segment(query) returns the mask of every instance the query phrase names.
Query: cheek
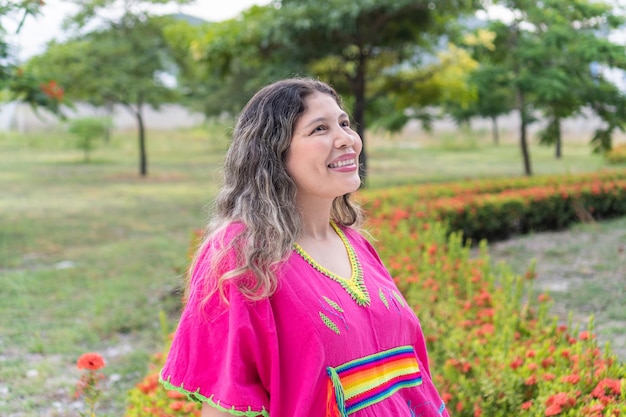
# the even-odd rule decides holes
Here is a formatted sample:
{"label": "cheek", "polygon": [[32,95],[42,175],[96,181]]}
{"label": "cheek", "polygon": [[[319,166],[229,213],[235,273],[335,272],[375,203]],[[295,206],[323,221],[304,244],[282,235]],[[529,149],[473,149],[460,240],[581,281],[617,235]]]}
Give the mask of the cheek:
{"label": "cheek", "polygon": [[355,139],[354,144],[355,149],[359,155],[361,155],[360,154],[362,150],[362,140],[359,135],[355,135]]}

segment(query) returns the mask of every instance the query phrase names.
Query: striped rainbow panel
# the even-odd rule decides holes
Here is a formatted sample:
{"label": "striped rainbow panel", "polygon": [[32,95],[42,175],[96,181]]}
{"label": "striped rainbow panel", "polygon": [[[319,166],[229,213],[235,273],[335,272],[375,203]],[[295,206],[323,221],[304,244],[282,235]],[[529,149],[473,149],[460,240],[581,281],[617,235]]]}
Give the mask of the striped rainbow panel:
{"label": "striped rainbow panel", "polygon": [[418,386],[422,383],[422,377],[413,346],[402,346],[358,359],[354,360],[333,369],[339,379],[343,393],[343,408],[348,415],[385,399],[389,397],[402,388]]}

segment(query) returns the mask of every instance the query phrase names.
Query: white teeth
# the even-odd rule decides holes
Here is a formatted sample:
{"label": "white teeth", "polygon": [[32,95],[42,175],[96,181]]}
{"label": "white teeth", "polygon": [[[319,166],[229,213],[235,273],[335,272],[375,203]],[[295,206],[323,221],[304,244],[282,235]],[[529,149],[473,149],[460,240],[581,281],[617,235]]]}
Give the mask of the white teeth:
{"label": "white teeth", "polygon": [[350,159],[348,160],[341,161],[334,163],[332,163],[328,165],[330,168],[337,168],[350,165],[354,165],[355,164],[354,160]]}

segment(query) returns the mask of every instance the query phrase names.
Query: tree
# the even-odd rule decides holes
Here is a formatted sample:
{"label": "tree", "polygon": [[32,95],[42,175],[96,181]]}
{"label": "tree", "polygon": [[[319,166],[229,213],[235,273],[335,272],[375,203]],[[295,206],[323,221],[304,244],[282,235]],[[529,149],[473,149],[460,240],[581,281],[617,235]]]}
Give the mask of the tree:
{"label": "tree", "polygon": [[68,132],[75,136],[76,140],[76,147],[84,152],[84,162],[90,162],[90,153],[95,147],[95,140],[100,138],[105,139],[108,131],[111,120],[107,118],[97,117],[82,117],[71,120],[69,124]]}
{"label": "tree", "polygon": [[467,76],[470,88],[474,88],[476,93],[476,100],[472,101],[465,105],[460,105],[454,101],[445,103],[446,111],[459,123],[469,123],[472,118],[477,116],[490,119],[492,123],[492,136],[494,145],[499,145],[499,130],[497,121],[500,116],[510,113],[514,107],[514,99],[510,76],[505,69],[490,62],[489,56],[480,53],[484,51],[492,51],[496,48],[494,44],[495,34],[482,28],[473,33],[465,36],[463,43],[467,48],[473,52],[472,56],[480,65]]}
{"label": "tree", "polygon": [[[532,175],[527,130],[529,124],[535,121],[534,113],[541,112],[548,118],[547,127],[540,133],[543,143],[555,144],[559,156],[561,151],[561,123],[563,119],[579,114],[584,107],[590,105],[606,118],[613,121],[613,126],[603,132],[611,132],[620,126],[613,112],[623,106],[620,102],[621,98],[601,76],[593,76],[591,70],[592,62],[602,62],[612,66],[623,67],[625,55],[622,47],[613,44],[598,35],[599,28],[614,27],[622,23],[621,19],[612,14],[611,8],[601,3],[584,0],[569,2],[550,0],[539,2],[528,0],[501,0],[496,3],[509,10],[512,17],[510,23],[498,21],[489,22],[487,29],[497,34],[494,42],[495,48],[491,51],[485,49],[481,51],[481,60],[499,68],[511,81],[511,90],[515,98],[515,107],[520,116],[520,143],[526,175]],[[608,94],[600,94],[604,89]]]}
{"label": "tree", "polygon": [[[131,112],[137,121],[139,158],[139,172],[142,177],[147,175],[146,129],[143,115],[146,105],[157,109],[164,103],[177,101],[178,91],[166,84],[163,74],[173,71],[174,60],[164,35],[165,28],[173,21],[169,16],[154,16],[145,11],[133,7],[169,2],[164,0],[147,0],[139,1],[125,0],[122,4],[124,11],[119,18],[108,20],[104,19],[101,27],[88,33],[77,35],[65,43],[51,43],[44,54],[31,60],[29,64],[34,70],[53,74],[67,86],[66,94],[76,100],[83,100],[98,106],[119,104]],[[120,3],[112,0],[90,0],[80,2],[82,9],[68,21],[68,25],[81,28],[96,18],[99,11]]]}
{"label": "tree", "polygon": [[364,0],[349,2],[338,0],[323,2],[308,0],[282,0],[280,4],[252,8],[238,18],[212,25],[202,42],[204,46],[202,61],[210,77],[219,76],[224,86],[218,88],[216,94],[229,109],[240,108],[239,98],[248,97],[262,85],[285,76],[313,75],[331,83],[349,103],[357,131],[364,140],[361,176],[365,177],[367,162],[365,130],[367,117],[383,121],[392,111],[395,117],[386,119],[386,126],[400,126],[409,120],[398,105],[403,95],[388,95],[398,80],[413,76],[412,87],[419,81],[434,79],[436,72],[433,68],[420,72],[413,72],[402,67],[429,66],[422,60],[427,52],[432,59],[435,46],[440,45],[441,34],[449,32],[459,14],[473,10],[474,2],[446,0],[436,2],[408,0]]}
{"label": "tree", "polygon": [[34,108],[39,107],[45,108],[59,115],[61,104],[64,98],[64,91],[60,84],[49,76],[39,78],[21,68],[17,63],[11,52],[11,47],[6,39],[7,32],[4,20],[9,19],[17,20],[15,32],[19,32],[27,18],[35,18],[40,15],[43,1],[28,0],[18,1],[8,0],[10,1],[0,1],[0,91],[7,92],[11,100],[18,100],[31,104]]}

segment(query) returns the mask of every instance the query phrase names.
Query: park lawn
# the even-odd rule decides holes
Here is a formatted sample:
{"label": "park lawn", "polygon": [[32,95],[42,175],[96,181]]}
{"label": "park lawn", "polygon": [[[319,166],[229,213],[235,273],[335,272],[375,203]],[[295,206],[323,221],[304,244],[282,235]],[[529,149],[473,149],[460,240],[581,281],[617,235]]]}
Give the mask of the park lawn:
{"label": "park lawn", "polygon": [[[174,326],[179,306],[181,277],[187,264],[189,243],[193,230],[203,226],[207,216],[207,205],[218,188],[221,159],[228,142],[225,126],[211,126],[206,129],[148,132],[148,177],[139,178],[135,132],[116,132],[109,143],[100,145],[92,152],[91,163],[83,163],[83,153],[72,146],[70,138],[61,131],[22,135],[0,134],[0,292],[0,415],[40,415],[42,410],[64,410],[72,404],[71,394],[78,375],[74,362],[82,352],[96,350],[105,356],[111,383],[102,406],[112,415],[122,415],[125,392],[143,376],[150,356],[161,349],[164,338]],[[370,164],[369,187],[378,188],[397,184],[435,182],[477,178],[522,175],[522,164],[518,147],[510,140],[495,148],[487,139],[473,139],[464,147],[462,135],[424,141],[415,138],[383,140],[374,134],[366,140]],[[554,161],[551,149],[532,146],[534,171],[539,174],[593,171],[606,167],[601,155],[592,155],[586,143],[565,144],[563,161]]]}

